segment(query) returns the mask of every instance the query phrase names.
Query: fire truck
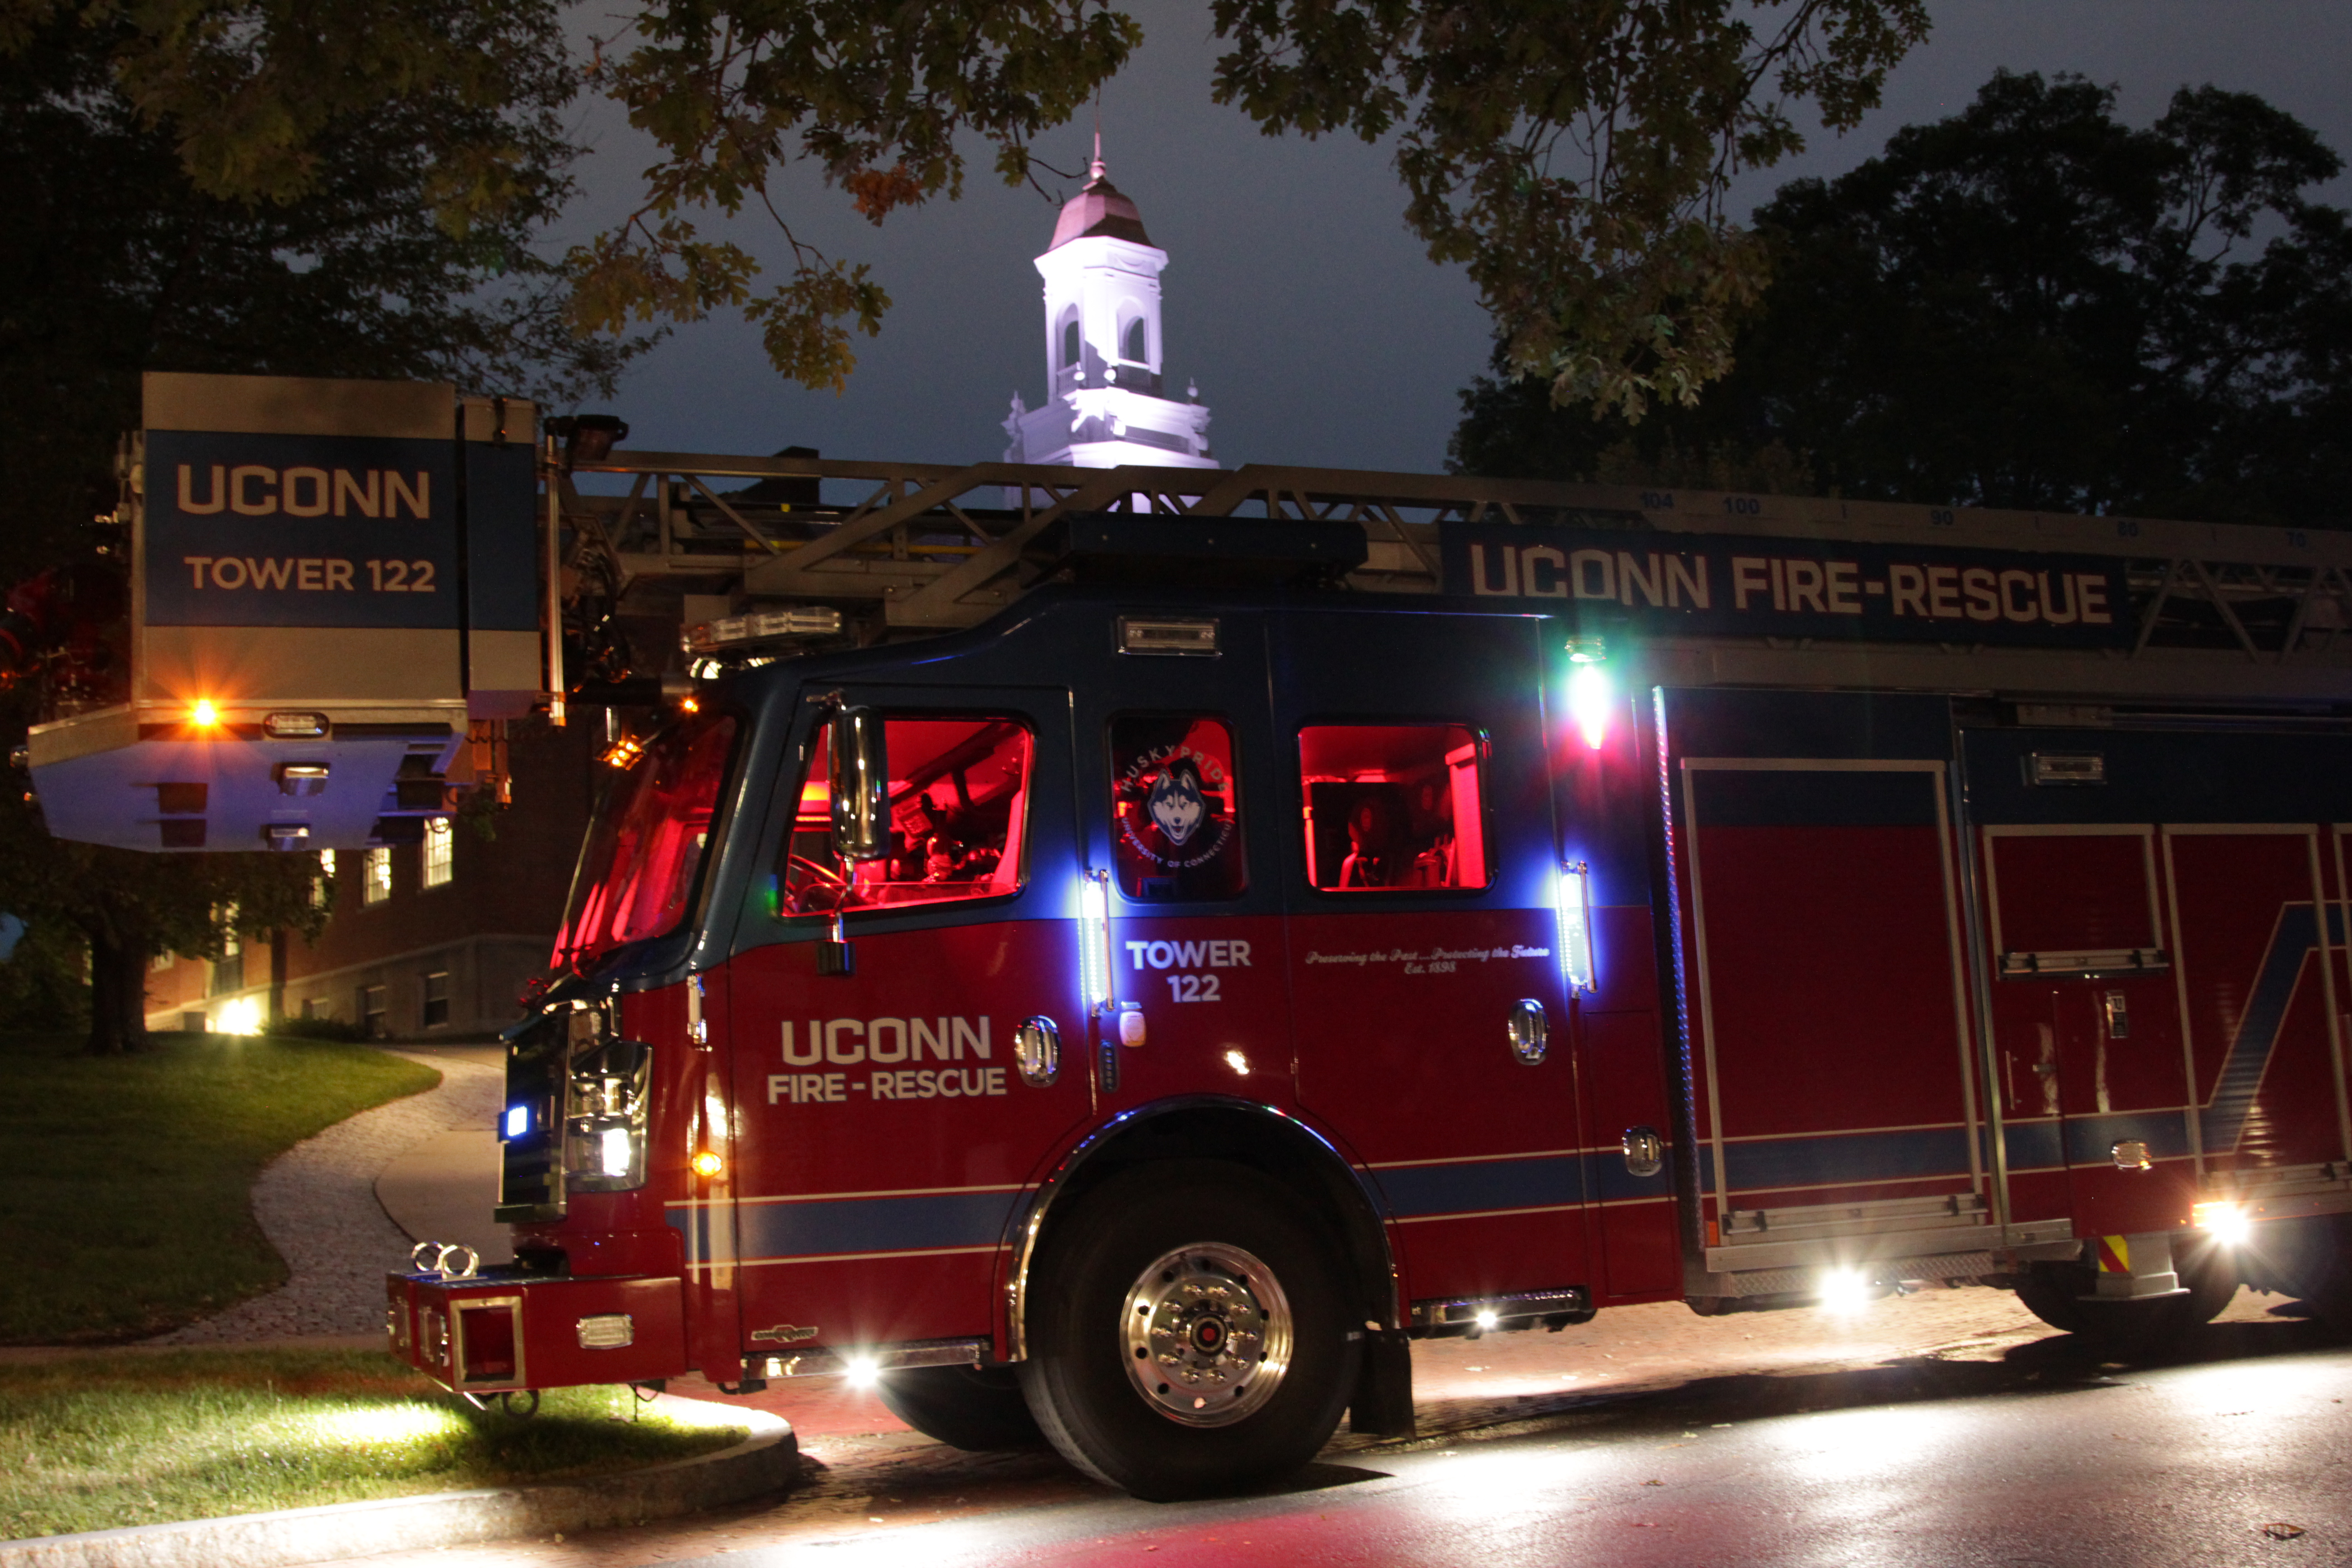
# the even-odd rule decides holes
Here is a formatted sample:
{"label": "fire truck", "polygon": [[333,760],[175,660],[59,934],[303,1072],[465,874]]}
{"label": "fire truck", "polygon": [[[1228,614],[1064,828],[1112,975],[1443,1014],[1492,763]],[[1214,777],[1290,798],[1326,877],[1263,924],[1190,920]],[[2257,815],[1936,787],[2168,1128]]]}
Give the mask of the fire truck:
{"label": "fire truck", "polygon": [[1298,468],[964,468],[616,450],[617,420],[538,424],[529,406],[404,387],[293,395],[186,378],[150,386],[151,430],[125,460],[133,568],[130,700],[35,729],[29,763],[56,831],[148,847],[396,842],[466,785],[495,787],[499,740],[528,709],[604,723],[608,787],[581,857],[547,984],[509,1033],[499,1201],[512,1266],[431,1244],[387,1284],[394,1353],[473,1399],[699,1373],[735,1392],[783,1377],[853,1375],[917,1429],[971,1449],[1047,1442],[1088,1475],[1150,1498],[1218,1491],[1299,1466],[1337,1429],[1410,1432],[1412,1339],[1578,1326],[1605,1308],[1675,1300],[1712,1315],[1942,1283],[1997,1288],[2111,1354],[2162,1346],[2253,1284],[2352,1315],[2347,842],[2352,825],[2352,535],[2316,531]]}
{"label": "fire truck", "polygon": [[[581,858],[549,991],[510,1037],[500,1208],[517,1244],[511,1268],[418,1268],[389,1280],[394,1348],[450,1387],[477,1395],[700,1373],[733,1391],[791,1376],[858,1375],[915,1428],[973,1449],[1046,1440],[1087,1474],[1151,1498],[1227,1489],[1304,1463],[1336,1430],[1410,1431],[1412,1339],[1579,1325],[1607,1307],[1678,1299],[1707,1315],[1881,1294],[1920,1281],[1997,1287],[2114,1354],[2158,1345],[2217,1313],[2242,1282],[2352,1306],[2352,1117],[2347,1104],[2346,837],[2352,833],[2352,538],[2277,529],[1301,470],[928,470],[616,452],[630,494],[584,498],[557,473],[577,577],[638,589],[736,574],[682,634],[691,673],[657,717],[615,729],[612,787]],[[863,504],[823,506],[819,481],[870,490]]]}

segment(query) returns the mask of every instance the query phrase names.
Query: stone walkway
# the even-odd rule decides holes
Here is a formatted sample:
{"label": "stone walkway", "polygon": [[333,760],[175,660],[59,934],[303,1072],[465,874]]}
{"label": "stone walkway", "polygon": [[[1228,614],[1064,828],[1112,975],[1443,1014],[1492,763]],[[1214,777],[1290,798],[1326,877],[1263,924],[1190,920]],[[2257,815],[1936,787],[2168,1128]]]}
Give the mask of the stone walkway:
{"label": "stone walkway", "polygon": [[404,1153],[452,1130],[490,1128],[504,1097],[499,1047],[414,1047],[396,1051],[443,1073],[439,1088],[354,1116],[295,1146],[265,1169],[253,1190],[253,1210],[268,1238],[290,1268],[286,1286],[149,1342],[157,1345],[206,1345],[383,1333],[385,1272],[404,1266],[413,1241],[389,1216],[376,1192],[377,1177]]}

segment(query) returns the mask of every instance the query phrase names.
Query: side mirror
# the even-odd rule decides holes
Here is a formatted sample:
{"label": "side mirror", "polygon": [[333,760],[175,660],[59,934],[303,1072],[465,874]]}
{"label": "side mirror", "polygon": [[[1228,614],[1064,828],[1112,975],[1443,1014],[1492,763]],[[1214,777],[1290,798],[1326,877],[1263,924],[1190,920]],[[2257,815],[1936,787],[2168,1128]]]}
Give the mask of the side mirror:
{"label": "side mirror", "polygon": [[883,721],[870,708],[844,706],[835,711],[830,722],[829,752],[832,847],[836,857],[846,861],[869,861],[886,858],[891,853],[887,746]]}

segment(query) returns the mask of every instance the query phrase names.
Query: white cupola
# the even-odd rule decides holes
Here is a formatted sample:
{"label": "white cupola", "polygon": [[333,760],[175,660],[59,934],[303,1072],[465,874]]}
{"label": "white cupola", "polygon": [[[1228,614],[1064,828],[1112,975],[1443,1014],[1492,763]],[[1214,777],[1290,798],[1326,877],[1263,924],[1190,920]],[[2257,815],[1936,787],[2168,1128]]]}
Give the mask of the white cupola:
{"label": "white cupola", "polygon": [[1028,409],[1016,391],[1004,428],[1010,439],[1006,461],[1103,468],[1129,464],[1215,468],[1206,436],[1211,416],[1191,386],[1184,401],[1164,396],[1160,277],[1169,255],[1150,243],[1135,204],[1108,181],[1097,139],[1087,184],[1062,208],[1051,246],[1034,261],[1044,281],[1047,395],[1037,408]]}

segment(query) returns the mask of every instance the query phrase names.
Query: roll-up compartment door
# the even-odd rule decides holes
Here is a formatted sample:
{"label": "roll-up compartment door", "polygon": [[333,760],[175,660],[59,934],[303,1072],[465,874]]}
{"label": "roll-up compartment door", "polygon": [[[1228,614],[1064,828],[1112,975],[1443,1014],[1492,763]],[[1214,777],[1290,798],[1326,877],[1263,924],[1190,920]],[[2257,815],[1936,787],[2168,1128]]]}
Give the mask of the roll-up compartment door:
{"label": "roll-up compartment door", "polygon": [[1717,1271],[1783,1267],[1816,1259],[1825,1240],[1859,1256],[1958,1249],[1991,1222],[1979,1142],[1945,763],[1933,761],[1683,757],[1678,773],[1686,839],[1703,1101],[1697,1109],[1712,1166],[1701,1175],[1715,1200],[1707,1262]]}

